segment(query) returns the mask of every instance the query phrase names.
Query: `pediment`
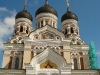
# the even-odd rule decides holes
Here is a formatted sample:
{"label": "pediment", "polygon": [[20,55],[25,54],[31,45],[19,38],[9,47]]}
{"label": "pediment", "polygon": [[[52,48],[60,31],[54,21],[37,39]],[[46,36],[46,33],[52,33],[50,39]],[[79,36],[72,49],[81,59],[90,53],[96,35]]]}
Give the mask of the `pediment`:
{"label": "pediment", "polygon": [[[60,55],[53,50],[49,47],[48,48],[39,54],[37,55],[32,59],[30,65],[31,63],[32,67],[35,67],[38,63],[39,65],[49,60],[54,63],[56,63],[54,64],[58,66],[58,68],[62,67],[67,64],[66,60]],[[40,68],[39,66],[38,68]]]}
{"label": "pediment", "polygon": [[61,40],[65,39],[65,37],[63,33],[55,28],[54,28],[50,26],[47,25],[43,27],[38,29],[31,32],[29,36],[32,40]]}

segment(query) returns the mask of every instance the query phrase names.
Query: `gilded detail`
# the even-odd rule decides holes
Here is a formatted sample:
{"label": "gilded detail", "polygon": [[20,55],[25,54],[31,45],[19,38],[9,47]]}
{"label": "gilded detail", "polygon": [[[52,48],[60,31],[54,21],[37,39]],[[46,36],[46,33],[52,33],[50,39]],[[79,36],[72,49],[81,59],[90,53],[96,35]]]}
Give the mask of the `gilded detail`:
{"label": "gilded detail", "polygon": [[47,60],[47,61],[41,64],[40,67],[41,68],[53,68],[57,69],[58,68],[57,65],[49,60]]}

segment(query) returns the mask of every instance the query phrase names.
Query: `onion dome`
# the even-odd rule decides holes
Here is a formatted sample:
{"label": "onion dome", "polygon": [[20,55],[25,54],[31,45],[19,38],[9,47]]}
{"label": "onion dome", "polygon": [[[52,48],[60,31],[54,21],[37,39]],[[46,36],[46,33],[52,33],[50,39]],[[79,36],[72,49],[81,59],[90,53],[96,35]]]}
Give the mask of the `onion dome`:
{"label": "onion dome", "polygon": [[48,0],[46,0],[46,1],[45,5],[41,7],[36,11],[35,16],[39,15],[37,14],[46,13],[51,13],[58,17],[58,14],[54,8],[48,5]]}
{"label": "onion dome", "polygon": [[26,9],[26,3],[24,6],[24,10],[18,13],[15,18],[17,19],[20,18],[26,18],[32,21],[33,20],[32,16]]}
{"label": "onion dome", "polygon": [[65,20],[69,19],[73,19],[78,21],[78,17],[73,13],[70,11],[68,11],[62,16],[61,21],[62,22]]}
{"label": "onion dome", "polygon": [[73,13],[70,11],[70,9],[69,0],[67,0],[67,9],[68,11],[63,15],[61,19],[61,23],[65,20],[69,19],[73,19],[78,21],[78,17]]}

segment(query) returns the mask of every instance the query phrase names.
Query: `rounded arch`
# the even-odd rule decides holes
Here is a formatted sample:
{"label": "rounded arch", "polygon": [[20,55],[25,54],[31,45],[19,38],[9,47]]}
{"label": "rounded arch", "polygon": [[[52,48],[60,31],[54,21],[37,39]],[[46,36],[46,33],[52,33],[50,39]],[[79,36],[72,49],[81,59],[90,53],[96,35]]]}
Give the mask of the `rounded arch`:
{"label": "rounded arch", "polygon": [[[56,63],[57,67],[57,69],[61,69],[60,68],[65,66],[67,63],[65,59],[60,55],[50,48],[48,48],[41,53],[37,55],[32,59],[30,64],[34,67],[39,68],[40,68],[40,64],[41,64],[48,60],[53,61],[51,62]],[[35,66],[38,65],[38,67]],[[38,60],[38,61],[37,62],[37,60]]]}
{"label": "rounded arch", "polygon": [[[38,34],[39,35],[41,34],[39,33],[45,32],[52,33],[60,37],[61,41],[62,40],[66,39],[64,34],[60,31],[56,29],[51,27],[52,26],[47,25],[37,30],[32,31],[28,36],[33,40],[33,37]],[[40,36],[37,38],[40,39]],[[35,39],[35,38],[34,37],[34,39]]]}

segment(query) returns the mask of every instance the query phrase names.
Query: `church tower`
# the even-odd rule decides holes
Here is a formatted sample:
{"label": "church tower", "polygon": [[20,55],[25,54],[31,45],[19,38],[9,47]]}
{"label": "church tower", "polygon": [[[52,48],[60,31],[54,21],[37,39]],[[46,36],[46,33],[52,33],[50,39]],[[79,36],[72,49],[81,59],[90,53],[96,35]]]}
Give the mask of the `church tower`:
{"label": "church tower", "polygon": [[89,63],[88,57],[89,59],[88,54],[89,46],[87,45],[86,44],[83,40],[81,40],[79,33],[78,21],[78,17],[73,13],[71,12],[70,7],[69,0],[65,0],[67,1],[67,12],[63,15],[61,19],[62,27],[62,31],[64,34],[66,38],[71,38],[71,41],[69,46],[71,46],[69,47],[73,49],[71,51],[70,49],[71,57],[71,63],[73,64],[72,69],[89,69],[90,68]]}
{"label": "church tower", "polygon": [[22,69],[23,65],[23,57],[25,52],[24,51],[24,37],[28,36],[29,34],[32,30],[32,22],[33,18],[32,20],[32,15],[28,12],[26,8],[27,3],[25,0],[24,8],[21,12],[17,13],[16,17],[15,18],[15,22],[13,36],[10,38],[12,39],[10,39],[5,43],[4,44],[4,48],[5,46],[4,51],[3,59],[2,68],[12,69],[10,68],[21,69]]}
{"label": "church tower", "polygon": [[36,19],[36,28],[40,28],[44,26],[48,25],[52,27],[57,28],[57,26],[58,14],[55,9],[48,4],[48,0],[46,0],[45,4],[43,4],[45,5],[41,7],[36,11],[35,15]]}

